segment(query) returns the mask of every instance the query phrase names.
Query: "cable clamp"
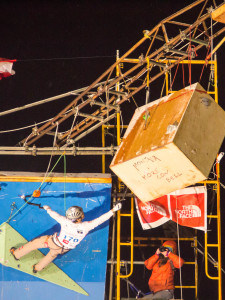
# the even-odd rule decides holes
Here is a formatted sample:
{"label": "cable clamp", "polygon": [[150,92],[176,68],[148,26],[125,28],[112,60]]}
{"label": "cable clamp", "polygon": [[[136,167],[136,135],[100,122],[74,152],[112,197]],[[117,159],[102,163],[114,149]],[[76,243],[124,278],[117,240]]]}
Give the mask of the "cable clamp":
{"label": "cable clamp", "polygon": [[37,149],[35,145],[33,145],[32,150],[32,155],[35,156],[37,155]]}
{"label": "cable clamp", "polygon": [[35,125],[36,126],[32,128],[32,132],[33,136],[35,136],[39,135],[38,131],[38,127]]}

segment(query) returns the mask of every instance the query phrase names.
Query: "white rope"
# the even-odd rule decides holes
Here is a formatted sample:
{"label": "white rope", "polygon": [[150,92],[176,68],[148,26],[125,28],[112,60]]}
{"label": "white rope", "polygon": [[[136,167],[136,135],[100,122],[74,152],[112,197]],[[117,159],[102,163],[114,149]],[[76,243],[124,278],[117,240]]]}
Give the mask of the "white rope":
{"label": "white rope", "polygon": [[[6,111],[0,112],[0,116],[1,116],[13,113],[30,108],[53,101],[60,99],[64,97],[78,95],[82,92],[86,90],[89,87],[88,86],[75,90],[71,91],[48,98],[38,101],[19,107],[14,108]],[[101,82],[99,82],[99,83],[94,86],[97,87],[105,83],[105,81]],[[113,78],[108,80],[109,83],[115,79]]]}
{"label": "white rope", "polygon": [[107,119],[109,116],[109,105],[108,107],[109,103],[109,91],[107,88],[105,92],[106,96],[106,100],[107,114]]}
{"label": "white rope", "polygon": [[161,91],[160,98],[162,98],[163,93],[166,81],[166,77],[165,75],[163,85]]}
{"label": "white rope", "polygon": [[68,135],[67,137],[67,141],[68,141],[71,135],[73,127],[74,127],[74,124],[78,114],[78,110],[76,110],[76,113],[75,113],[73,121]]}
{"label": "white rope", "polygon": [[[180,252],[180,238],[179,233],[178,218],[178,212],[177,214],[177,230],[178,246],[178,250],[179,264],[180,267],[180,257],[181,259]],[[180,285],[181,295],[181,299],[183,299],[182,283],[182,275],[181,266],[179,269]],[[176,211],[177,209],[177,196],[176,198]]]}
{"label": "white rope", "polygon": [[121,123],[120,136],[121,139],[123,129],[124,129],[123,119],[122,112],[120,113]]}
{"label": "white rope", "polygon": [[[132,80],[134,76],[132,77],[127,77],[122,79],[124,80],[117,83],[119,87],[120,86],[125,84],[123,83],[126,83]],[[107,90],[109,91],[115,88],[114,87],[114,86],[111,87]]]}
{"label": "white rope", "polygon": [[41,58],[37,59],[39,58],[29,59],[20,59],[16,61],[18,62],[23,62],[40,61],[46,61],[63,60],[71,60],[84,59],[88,59],[105,58],[113,58],[116,56],[114,55],[109,55],[107,56],[86,56],[70,57],[66,57],[50,58]]}
{"label": "white rope", "polygon": [[212,60],[214,60],[214,53],[212,56],[213,48],[213,37],[212,39],[213,35],[213,27],[212,14],[211,15],[211,29],[210,27],[211,31],[211,52]]}
{"label": "white rope", "polygon": [[[37,123],[35,124],[29,125],[22,127],[8,130],[0,131],[0,134],[13,132],[23,130],[34,127],[36,124],[36,126],[50,121],[54,118],[51,118]],[[79,92],[87,88],[88,87],[86,87],[73,91],[53,97],[43,100],[39,101],[35,103],[31,104],[32,105],[34,106],[36,103],[36,105],[44,103],[43,101],[49,100],[50,101],[58,99],[58,97],[66,96],[76,93],[74,92]],[[123,80],[126,82],[130,81],[132,79],[126,79],[128,80]],[[21,111],[23,109],[27,109],[25,107],[21,107]],[[10,111],[8,111],[0,113],[0,115],[5,113]],[[99,97],[102,102],[104,103],[104,101]],[[71,109],[66,112],[67,113],[71,111]],[[120,83],[121,86],[124,83]],[[27,139],[28,139],[31,134],[30,134]],[[67,132],[66,130],[64,133]],[[26,143],[25,141],[24,146]],[[110,82],[112,80],[111,78]],[[102,81],[101,84],[103,83]],[[111,87],[110,89],[112,89]]]}
{"label": "white rope", "polygon": [[[51,121],[54,118],[49,118],[51,119],[48,119],[44,121],[38,122],[40,123],[35,123],[35,125],[34,124],[19,128],[9,130],[1,131],[0,130],[0,134],[3,133],[8,133],[12,132],[26,129],[31,128],[38,125],[40,125],[47,122]],[[28,139],[32,134],[32,132],[27,138],[24,144],[24,146],[25,146]],[[71,109],[66,112],[67,113],[68,113],[73,109]],[[66,133],[67,131],[63,132],[60,133]]]}
{"label": "white rope", "polygon": [[[42,104],[47,102],[50,101],[56,100],[63,97],[71,95],[75,95],[75,92],[79,93],[80,92],[86,89],[88,87],[86,87],[73,91],[63,94],[53,97],[43,100],[17,108],[8,111],[2,112],[0,112],[0,116],[6,114],[11,113],[16,111],[25,109],[33,106]],[[22,127],[9,130],[0,131],[0,134],[13,132],[23,130],[34,127],[35,125],[37,126],[52,120],[54,118],[51,118],[46,120],[35,124],[29,125]],[[128,80],[123,80],[126,82],[130,81],[132,79],[126,79]],[[66,112],[67,113],[69,112],[73,109],[71,109]],[[102,102],[104,103],[104,101],[99,97]],[[99,85],[105,82],[102,82],[97,85]],[[27,140],[26,141],[24,144],[25,146],[27,141]],[[110,79],[109,82],[113,80],[111,79]],[[31,134],[27,137],[29,138]],[[124,83],[120,83],[120,85],[122,84]],[[69,131],[66,131],[63,133],[67,132]],[[112,89],[111,87],[110,89]]]}
{"label": "white rope", "polygon": [[[211,67],[209,78],[208,86],[207,91],[211,90],[210,89],[210,85],[213,83],[214,85],[214,69],[212,64]],[[213,48],[213,37],[212,39],[213,34],[213,30],[212,15],[211,18],[211,29],[210,27],[211,35],[211,50],[210,48],[211,52],[210,50],[211,54],[211,59],[214,60],[214,53],[212,56]]]}
{"label": "white rope", "polygon": [[51,163],[53,155],[54,147],[55,145],[58,132],[58,122],[56,122],[56,129],[53,142],[53,147],[50,158],[47,169],[45,173],[44,177],[40,186],[40,188],[43,184],[45,180],[45,179],[47,176]]}
{"label": "white rope", "polygon": [[[41,184],[40,187],[42,186],[44,182],[46,177],[47,177],[51,163],[53,155],[54,149],[56,143],[56,139],[58,134],[58,128],[59,124],[60,123],[56,122],[56,129],[54,137],[53,145],[51,154],[48,166],[45,174]],[[72,130],[72,129],[78,113],[78,110],[76,110],[76,113],[75,113],[73,121],[70,129],[70,134],[69,132],[68,139],[71,134]],[[68,145],[66,143],[65,147],[65,151]],[[66,176],[64,173],[64,175],[66,181]],[[64,189],[64,194],[66,193]]]}
{"label": "white rope", "polygon": [[39,125],[52,120],[53,118],[46,120],[35,124],[34,126],[34,124],[19,128],[9,130],[1,131],[0,130],[0,134],[3,133],[7,133],[17,131],[22,130],[33,127],[37,125]]}
{"label": "white rope", "polygon": [[215,180],[213,179],[217,178],[217,176],[216,172],[215,167],[217,163],[216,161],[213,165],[212,170],[210,174],[213,174],[213,177],[210,177],[207,179],[211,180]]}

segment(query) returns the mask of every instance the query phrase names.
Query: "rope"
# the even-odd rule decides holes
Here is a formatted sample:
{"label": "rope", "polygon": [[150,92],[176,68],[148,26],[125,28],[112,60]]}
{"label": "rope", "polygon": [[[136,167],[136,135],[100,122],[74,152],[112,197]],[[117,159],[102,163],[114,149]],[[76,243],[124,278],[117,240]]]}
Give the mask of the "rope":
{"label": "rope", "polygon": [[173,84],[176,77],[179,66],[179,62],[177,65],[177,66],[173,80],[170,86],[169,92],[170,90],[171,92]]}
{"label": "rope", "polygon": [[[44,182],[46,177],[51,164],[52,159],[53,155],[53,150],[52,150],[49,162],[47,169],[45,173],[45,175],[43,179],[40,188]],[[57,125],[54,137],[53,144],[53,148],[54,148],[56,141],[56,139],[58,131],[58,122],[56,122]]]}
{"label": "rope", "polygon": [[[26,200],[26,201],[14,214],[9,217],[7,221],[3,222],[0,226],[6,223],[9,223],[11,219],[17,215],[27,204],[29,201],[30,203],[33,198],[32,194],[28,200]],[[62,154],[57,161],[53,167],[51,171],[50,171],[48,176],[50,176],[50,175],[53,171],[56,166],[64,154]],[[42,184],[41,184],[39,188],[37,189],[40,189]]]}
{"label": "rope", "polygon": [[[0,131],[0,135],[2,133],[7,133],[17,131],[22,130],[33,127],[34,125],[32,124],[33,125],[29,125],[24,127],[8,130],[2,131]],[[35,123],[35,125],[38,125],[39,125],[52,120],[53,118],[37,123]]]}
{"label": "rope", "polygon": [[88,59],[105,58],[114,58],[115,56],[116,55],[112,55],[110,56],[91,56],[83,57],[85,56],[75,57],[71,57],[67,58],[69,57],[55,58],[42,58],[26,59],[20,59],[16,61],[18,62],[23,62],[40,61],[47,61],[64,60],[71,60],[84,59]]}
{"label": "rope", "polygon": [[2,225],[6,223],[9,223],[11,219],[19,213],[23,208],[23,207],[27,205],[27,202],[31,202],[29,201],[33,198],[32,194],[30,197],[18,210],[8,218],[9,219],[1,224]]}
{"label": "rope", "polygon": [[[211,44],[209,44],[205,60],[205,64],[203,66],[199,80],[200,83],[202,77],[203,71],[205,67],[207,64],[207,59],[209,52],[210,48],[211,50],[211,59],[213,60],[212,54],[213,48],[213,40],[212,35],[213,37],[213,31],[212,16],[211,17],[211,24],[210,28],[211,34]],[[211,69],[209,83],[211,79],[211,76],[214,80],[213,76],[214,74]],[[208,88],[209,90],[209,86],[208,84]]]}
{"label": "rope", "polygon": [[[207,60],[205,58],[205,64],[203,65],[199,80],[200,83],[203,73],[204,69],[207,64]],[[209,44],[207,52],[206,57],[207,58],[210,48],[210,46]]]}
{"label": "rope", "polygon": [[[74,124],[78,114],[78,110],[76,110],[76,113],[75,113],[73,121],[68,135],[67,137],[67,141],[69,141],[70,135],[71,137],[72,130],[74,126]],[[67,145],[66,146],[67,148]]]}
{"label": "rope", "polygon": [[[211,25],[210,23],[211,27],[210,30],[211,28],[211,53],[213,52],[213,37],[212,39],[213,35],[213,28],[212,17],[212,13],[211,16]],[[213,53],[213,57],[212,58],[212,54],[211,54],[212,60],[214,60],[214,55]]]}
{"label": "rope", "polygon": [[131,281],[126,278],[120,278],[125,281],[129,284],[129,285],[132,291],[136,292],[138,297],[140,295],[145,296],[145,294],[134,285]]}
{"label": "rope", "polygon": [[150,64],[149,57],[146,58],[147,64],[147,88],[149,88],[149,70]]}
{"label": "rope", "polygon": [[[48,178],[51,174],[60,160],[64,155],[64,152],[58,159],[55,164],[51,170],[45,178]],[[44,182],[44,179],[38,189],[39,191]]]}
{"label": "rope", "polygon": [[190,40],[188,50],[188,57],[189,65],[188,63],[189,75],[189,83],[191,86],[191,59],[192,53],[191,38],[191,26],[190,29]]}
{"label": "rope", "polygon": [[149,57],[146,58],[147,64],[147,68],[146,83],[146,103],[144,104],[148,104],[149,102],[150,93],[149,88],[149,74],[150,64]]}
{"label": "rope", "polygon": [[66,156],[64,151],[64,210],[66,214]]}
{"label": "rope", "polygon": [[[178,250],[179,262],[179,266],[180,264],[180,257],[181,259],[180,252],[180,238],[179,233],[178,218],[178,213],[177,216],[177,223],[176,221],[177,225],[177,230],[178,246]],[[180,285],[181,286],[180,291],[181,289],[181,299],[183,299],[182,283],[182,272],[180,267],[179,269]],[[177,209],[177,196],[176,198],[176,211]]]}
{"label": "rope", "polygon": [[[47,169],[47,170],[43,179],[38,189],[39,190],[40,190],[46,178],[50,176],[53,171],[58,163],[62,157],[63,156],[65,156],[65,152],[60,156],[55,164],[49,173],[48,172],[50,166],[53,154],[53,150],[52,152],[49,163]],[[9,223],[11,219],[19,213],[23,208],[26,204],[27,205],[33,198],[32,194],[29,199],[24,201],[26,202],[13,214],[11,214],[7,221],[3,222],[1,225],[5,223]],[[56,140],[58,129],[58,123],[57,121],[57,126],[55,134],[53,143],[53,147],[54,147]],[[48,173],[48,176],[47,174]]]}
{"label": "rope", "polygon": [[[13,113],[37,106],[51,102],[57,100],[61,99],[65,97],[81,95],[79,94],[84,91],[89,87],[87,86],[85,87],[74,90],[48,98],[34,102],[18,107],[1,112],[0,113],[0,117],[5,115]],[[96,84],[95,87],[101,86],[101,85],[106,83],[106,81],[104,81]],[[112,78],[108,80],[107,81],[107,82],[111,82],[116,78]],[[69,109],[68,113],[70,111]]]}
{"label": "rope", "polygon": [[[132,76],[131,78],[125,77],[128,79],[124,80],[126,79],[124,78],[122,73],[121,68],[119,70],[120,74],[122,77],[123,82],[126,86],[126,82],[128,82],[132,80],[133,78]],[[134,96],[131,97],[131,98],[133,101],[136,107],[138,108],[138,106],[134,98]],[[130,91],[129,87],[128,86],[127,89],[129,93]],[[118,85],[122,85],[122,83],[121,83]]]}
{"label": "rope", "polygon": [[[199,295],[200,286],[202,281],[202,277],[204,272],[204,265],[205,255],[202,255],[201,266],[200,270],[199,271],[198,290],[197,288],[197,290]],[[212,215],[213,211],[214,203],[216,199],[216,193],[213,189],[212,191],[213,192],[212,199],[212,203],[209,213],[209,215]],[[207,230],[210,231],[211,227],[211,217],[207,222]],[[198,241],[197,241],[198,243],[200,242]],[[198,294],[197,296],[199,296]]]}
{"label": "rope", "polygon": [[[210,48],[211,50],[211,60],[213,60],[212,54],[213,50],[213,37],[212,39],[213,33],[213,29],[212,16],[211,19],[211,24],[210,28],[211,34],[211,44],[209,44],[205,60],[205,64],[203,66],[199,81],[199,83],[202,77],[203,71],[208,62],[207,59],[209,52]],[[209,91],[211,80],[214,84],[214,74],[212,68],[211,70],[209,78],[208,89],[207,91]],[[210,66],[212,67],[212,65]]]}
{"label": "rope", "polygon": [[183,78],[183,86],[185,89],[185,79],[184,68],[184,64],[182,64],[182,68]]}
{"label": "rope", "polygon": [[122,112],[120,114],[121,123],[120,136],[121,138],[122,134],[124,127],[123,119]]}
{"label": "rope", "polygon": [[[198,31],[200,31],[199,35],[196,36],[197,39],[203,35],[204,35],[204,34],[208,37],[207,33],[202,31],[198,28]],[[187,43],[183,45],[183,46],[178,49],[178,50],[182,50],[183,49],[187,46],[188,46],[189,42],[187,42]],[[176,47],[180,45],[180,44],[184,42],[182,40],[176,44]],[[217,22],[215,22],[212,26],[215,26]],[[207,30],[211,28],[211,26],[209,28],[208,26]],[[193,30],[190,32],[192,33],[195,31]]]}
{"label": "rope", "polygon": [[165,86],[166,81],[166,77],[165,75],[164,80],[161,91],[160,96],[161,99],[162,97]]}

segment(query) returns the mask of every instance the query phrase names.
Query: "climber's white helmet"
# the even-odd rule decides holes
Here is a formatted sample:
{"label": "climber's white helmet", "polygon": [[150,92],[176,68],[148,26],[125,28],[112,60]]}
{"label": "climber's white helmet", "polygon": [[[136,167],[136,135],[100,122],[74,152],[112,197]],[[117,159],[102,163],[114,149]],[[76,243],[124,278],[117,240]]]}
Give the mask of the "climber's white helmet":
{"label": "climber's white helmet", "polygon": [[66,217],[70,220],[74,222],[78,219],[82,218],[83,220],[84,216],[84,213],[82,207],[76,206],[71,206],[71,207],[67,209],[66,213]]}

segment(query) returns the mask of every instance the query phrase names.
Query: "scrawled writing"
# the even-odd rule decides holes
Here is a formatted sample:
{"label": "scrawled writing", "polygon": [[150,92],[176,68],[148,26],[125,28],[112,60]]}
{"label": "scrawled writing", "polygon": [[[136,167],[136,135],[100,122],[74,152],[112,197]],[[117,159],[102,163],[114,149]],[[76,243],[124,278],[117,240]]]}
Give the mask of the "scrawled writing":
{"label": "scrawled writing", "polygon": [[163,178],[169,174],[169,172],[167,169],[166,171],[160,172],[159,173],[157,176],[157,179],[159,179]]}
{"label": "scrawled writing", "polygon": [[148,172],[147,170],[146,174],[142,175],[142,178],[146,180],[149,178],[150,178],[155,175],[159,176],[157,175],[158,173],[158,171],[156,167],[154,170]]}
{"label": "scrawled writing", "polygon": [[140,171],[140,167],[141,167],[147,163],[151,162],[154,163],[158,161],[160,162],[161,161],[158,157],[153,155],[153,156],[148,157],[146,156],[140,160],[135,162],[133,165],[135,169],[136,168],[139,172]]}
{"label": "scrawled writing", "polygon": [[153,177],[157,179],[158,180],[166,180],[167,183],[169,183],[173,182],[177,178],[183,175],[181,174],[183,173],[178,172],[170,174],[169,170],[163,170],[163,171],[156,168],[152,170],[147,170],[150,168],[146,168],[148,169],[140,176],[145,180],[147,180]]}
{"label": "scrawled writing", "polygon": [[183,173],[177,172],[175,173],[174,173],[170,176],[165,178],[167,181],[169,183],[175,180],[177,180],[175,179],[179,177],[183,175],[181,174]]}
{"label": "scrawled writing", "polygon": [[132,164],[135,169],[143,179],[147,181],[152,178],[152,179],[161,181],[161,180],[168,183],[172,183],[174,181],[179,177],[182,176],[182,173],[178,171],[176,172],[171,171],[165,167],[163,165],[163,161],[155,155],[151,156],[146,156],[142,158],[141,158]]}

